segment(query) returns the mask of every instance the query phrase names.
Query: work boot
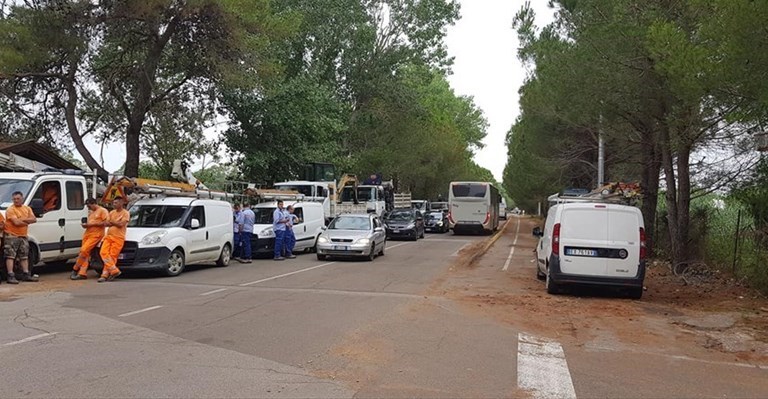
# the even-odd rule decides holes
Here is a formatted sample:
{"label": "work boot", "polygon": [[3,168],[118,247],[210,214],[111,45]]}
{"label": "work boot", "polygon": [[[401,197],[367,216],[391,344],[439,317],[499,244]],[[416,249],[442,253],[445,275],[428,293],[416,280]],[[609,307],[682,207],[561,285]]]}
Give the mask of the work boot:
{"label": "work boot", "polygon": [[87,275],[81,275],[76,272],[73,272],[70,278],[70,279],[75,281],[80,280],[85,280],[87,279]]}
{"label": "work boot", "polygon": [[286,257],[286,258],[291,259],[295,259],[296,257],[296,256],[292,254],[288,254]]}
{"label": "work boot", "polygon": [[274,260],[277,261],[281,261],[285,260],[285,258],[281,256],[279,257],[275,257]]}
{"label": "work boot", "polygon": [[28,272],[23,272],[21,275],[21,281],[30,282],[38,282],[39,280],[38,276],[36,275],[32,275]]}
{"label": "work boot", "polygon": [[122,274],[119,270],[117,273],[111,274],[107,277],[108,282],[109,281],[112,281]]}
{"label": "work boot", "polygon": [[78,271],[73,270],[71,273],[70,278],[72,280],[76,280],[78,275]]}
{"label": "work boot", "polygon": [[107,278],[102,276],[97,280],[98,283],[102,283],[107,281]]}
{"label": "work boot", "polygon": [[19,280],[16,279],[15,274],[11,273],[8,274],[7,283],[10,284],[19,284]]}

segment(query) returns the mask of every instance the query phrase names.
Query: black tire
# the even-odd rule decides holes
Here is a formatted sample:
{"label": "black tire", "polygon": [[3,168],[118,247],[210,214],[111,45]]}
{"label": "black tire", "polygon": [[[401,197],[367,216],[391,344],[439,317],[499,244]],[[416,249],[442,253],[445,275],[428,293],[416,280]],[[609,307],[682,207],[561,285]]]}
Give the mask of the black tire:
{"label": "black tire", "polygon": [[215,264],[219,267],[227,267],[229,264],[231,260],[232,255],[232,251],[230,246],[229,244],[225,244],[224,248],[222,250],[219,258]]}
{"label": "black tire", "polygon": [[317,246],[319,238],[319,235],[318,235],[315,240],[313,247],[309,248],[309,252],[312,253],[316,253],[317,251]]}
{"label": "black tire", "polygon": [[634,287],[628,289],[627,297],[634,300],[639,300],[642,298],[643,292],[644,291],[642,287]]}
{"label": "black tire", "polygon": [[176,247],[169,256],[168,262],[163,270],[165,275],[169,277],[173,277],[177,276],[183,272],[185,267],[185,259],[184,254],[182,250]]}
{"label": "black tire", "polygon": [[366,261],[370,261],[369,262],[374,260],[376,256],[375,249],[375,243],[372,243],[371,245],[370,252],[368,256],[365,257]]}
{"label": "black tire", "polygon": [[378,255],[381,256],[385,256],[385,254],[386,240],[385,240],[380,251]]}
{"label": "black tire", "polygon": [[327,259],[327,255],[321,254],[318,253],[316,256],[318,261],[323,261]]}
{"label": "black tire", "polygon": [[558,284],[552,280],[549,270],[548,270],[546,275],[545,278],[547,294],[556,295],[561,293],[561,289],[559,285],[560,284]]}
{"label": "black tire", "polygon": [[541,281],[545,281],[546,279],[546,274],[542,273],[538,267],[538,264],[536,267],[536,275],[537,279]]}
{"label": "black tire", "polygon": [[419,237],[418,232],[414,230],[414,232],[413,236],[409,238],[411,242],[412,241],[417,241]]}
{"label": "black tire", "polygon": [[[40,262],[40,257],[37,245],[30,242],[29,246],[28,265],[30,274],[34,274],[34,270],[36,265]],[[14,274],[19,275],[24,272],[19,261],[14,262]],[[1,266],[5,271],[5,263]]]}

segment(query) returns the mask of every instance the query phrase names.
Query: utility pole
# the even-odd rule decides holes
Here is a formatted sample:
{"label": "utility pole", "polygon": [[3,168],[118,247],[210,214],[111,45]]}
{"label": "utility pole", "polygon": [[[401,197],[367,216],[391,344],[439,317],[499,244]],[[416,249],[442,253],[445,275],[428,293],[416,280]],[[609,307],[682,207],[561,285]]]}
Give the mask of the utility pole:
{"label": "utility pole", "polygon": [[602,128],[599,132],[598,143],[598,169],[597,184],[597,188],[601,187],[605,180],[604,172],[605,154],[605,146],[604,142]]}

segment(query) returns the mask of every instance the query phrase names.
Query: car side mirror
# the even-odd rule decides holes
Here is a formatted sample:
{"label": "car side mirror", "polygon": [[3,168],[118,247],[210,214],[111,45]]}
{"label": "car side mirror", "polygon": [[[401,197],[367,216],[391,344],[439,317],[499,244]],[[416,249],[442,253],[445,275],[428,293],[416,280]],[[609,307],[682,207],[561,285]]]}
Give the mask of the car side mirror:
{"label": "car side mirror", "polygon": [[194,219],[194,217],[191,221],[190,225],[191,229],[198,229],[200,226],[200,222],[198,219]]}
{"label": "car side mirror", "polygon": [[37,198],[30,200],[30,205],[29,205],[36,217],[42,217],[45,212],[44,209],[44,203],[42,199]]}
{"label": "car side mirror", "polygon": [[322,226],[321,229],[322,230],[324,231],[327,230],[327,226]]}
{"label": "car side mirror", "polygon": [[533,236],[540,237],[544,236],[543,235],[543,233],[540,227],[535,227],[532,232]]}

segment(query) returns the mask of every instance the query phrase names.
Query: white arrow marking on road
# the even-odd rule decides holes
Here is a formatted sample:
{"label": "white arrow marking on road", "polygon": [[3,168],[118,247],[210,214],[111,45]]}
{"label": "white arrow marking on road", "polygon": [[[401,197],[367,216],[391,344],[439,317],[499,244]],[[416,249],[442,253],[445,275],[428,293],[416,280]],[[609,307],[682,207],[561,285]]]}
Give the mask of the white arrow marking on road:
{"label": "white arrow marking on road", "polygon": [[520,224],[520,219],[517,219],[517,224],[515,236],[512,247],[510,251],[509,255],[504,265],[502,270],[505,271],[507,270],[510,264],[512,258],[514,254],[515,248],[517,244],[519,234]]}
{"label": "white arrow marking on road", "polygon": [[2,347],[7,347],[25,343],[57,334],[56,332],[51,332],[53,333],[44,333],[33,336],[16,341],[10,342],[2,345]]}
{"label": "white arrow marking on road", "polygon": [[534,399],[561,399],[565,398],[575,399],[576,395],[563,349],[559,343],[520,333],[518,340],[518,364],[517,371],[519,388],[529,391]]}
{"label": "white arrow marking on road", "polygon": [[156,305],[158,306],[154,306],[126,313],[117,316],[120,317],[125,317],[149,311],[158,309],[164,307],[160,305]]}

